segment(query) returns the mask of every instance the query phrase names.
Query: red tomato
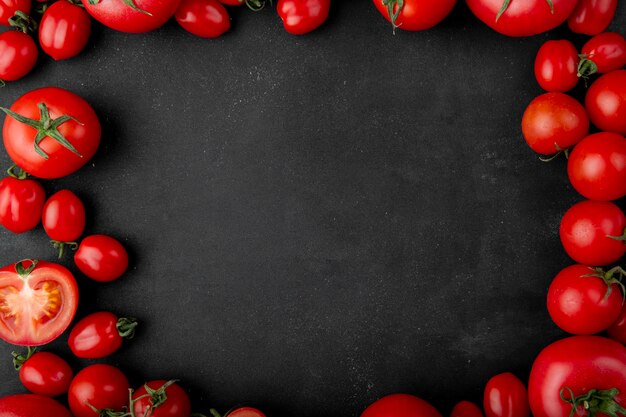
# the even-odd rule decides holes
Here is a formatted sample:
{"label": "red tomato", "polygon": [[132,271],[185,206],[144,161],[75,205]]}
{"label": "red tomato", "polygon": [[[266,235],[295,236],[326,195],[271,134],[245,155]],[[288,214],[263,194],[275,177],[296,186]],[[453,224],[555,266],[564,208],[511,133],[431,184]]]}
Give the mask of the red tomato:
{"label": "red tomato", "polygon": [[0,415],[4,417],[39,417],[43,416],[50,417],[72,417],[69,411],[62,405],[58,402],[48,397],[32,394],[18,394],[0,398]]}
{"label": "red tomato", "polygon": [[92,409],[90,405],[99,410],[110,409],[117,411],[121,411],[123,407],[128,406],[129,394],[129,382],[123,373],[118,369],[112,366],[103,364],[94,364],[86,367],[76,374],[69,388],[68,397],[68,403],[71,411],[74,417],[98,417],[99,414]]}
{"label": "red tomato", "polygon": [[76,282],[70,271],[60,265],[43,261],[36,261],[24,260],[0,269],[0,338],[14,345],[31,346],[43,345],[57,338],[70,324],[75,314],[78,303],[78,290]]}
{"label": "red tomato", "polygon": [[433,27],[445,19],[452,10],[457,0],[440,0],[436,1],[424,0],[392,0],[387,4],[383,4],[383,0],[373,0],[376,7],[381,14],[390,22],[394,28],[398,28],[409,31],[419,31],[428,29]]}
{"label": "red tomato", "polygon": [[226,9],[218,0],[183,0],[176,12],[175,17],[177,22],[187,31],[195,35],[206,38],[217,38],[230,29],[230,19]]}
{"label": "red tomato", "polygon": [[524,138],[531,149],[540,154],[547,155],[555,153],[575,145],[587,135],[589,128],[589,121],[583,106],[570,96],[560,93],[545,93],[535,98],[527,107],[522,118],[522,131]]}
{"label": "red tomato", "polygon": [[564,40],[549,40],[542,45],[537,54],[534,65],[534,70],[535,76],[540,86],[545,90],[551,92],[565,92],[570,90],[575,87],[579,79],[577,72],[579,58],[577,49],[570,41]]}
{"label": "red tomato", "polygon": [[77,245],[76,241],[82,234],[84,230],[86,219],[84,206],[82,202],[75,194],[68,190],[61,190],[51,196],[46,202],[43,208],[42,223],[45,231],[52,241],[55,248],[59,250],[59,259],[63,255],[65,247],[68,245],[76,250]]}
{"label": "red tomato", "polygon": [[[63,177],[74,172],[84,165],[95,153],[100,142],[101,128],[98,118],[91,106],[82,98],[66,90],[55,87],[47,87],[34,90],[20,97],[9,109],[14,114],[6,117],[3,128],[4,145],[11,159],[21,168],[33,176],[46,179]],[[44,137],[38,139],[38,133]],[[19,122],[16,117],[23,120]]]}
{"label": "red tomato", "polygon": [[617,5],[617,0],[579,0],[574,10],[568,19],[568,26],[573,32],[592,36],[601,33],[608,27],[614,16]]}
{"label": "red tomato", "polygon": [[0,85],[6,81],[14,81],[23,77],[33,69],[36,63],[38,55],[38,50],[36,45],[31,36],[25,33],[16,31],[7,31],[0,34]]}
{"label": "red tomato", "polygon": [[572,265],[559,272],[550,285],[547,298],[547,305],[550,316],[557,326],[569,333],[580,335],[590,335],[606,330],[619,316],[622,306],[622,296],[619,286],[619,281],[614,275],[616,271],[612,270],[606,273],[601,269],[596,269],[582,265]]}
{"label": "red tomato", "polygon": [[227,413],[225,417],[267,417],[260,410],[250,407],[241,407]]}
{"label": "red tomato", "polygon": [[43,188],[36,180],[28,179],[20,179],[12,177],[6,177],[0,181],[0,223],[9,230],[14,233],[22,233],[31,230],[37,226],[41,220],[43,207],[45,200],[45,192]]}
{"label": "red tomato", "polygon": [[70,333],[68,343],[71,350],[77,357],[84,358],[101,358],[112,354],[120,348],[124,338],[129,339],[133,338],[137,324],[136,320],[131,318],[118,318],[115,314],[108,312],[96,312],[85,317],[76,324]]}
{"label": "red tomato", "polygon": [[601,130],[618,133],[622,135],[626,135],[626,70],[618,70],[603,75],[599,78],[591,85],[586,94],[585,103],[586,108],[592,123]]}
{"label": "red tomato", "polygon": [[486,417],[528,417],[530,413],[528,402],[528,398],[525,386],[517,377],[510,373],[502,373],[491,378],[486,385],[484,393],[484,408]]}
{"label": "red tomato", "polygon": [[483,413],[477,405],[471,402],[467,401],[462,401],[457,403],[451,412],[450,417],[483,417]]}
{"label": "red tomato", "polygon": [[406,394],[391,394],[379,399],[366,408],[360,417],[441,417],[441,415],[435,408],[425,401],[417,397]]}
{"label": "red tomato", "polygon": [[608,329],[608,334],[610,338],[619,342],[626,345],[626,304],[624,304],[618,317],[611,325]]}
{"label": "red tomato", "polygon": [[277,12],[283,23],[285,30],[289,33],[295,35],[301,35],[315,30],[325,22],[328,16],[330,7],[330,0],[278,0],[277,7]]}
{"label": "red tomato", "polygon": [[584,57],[580,63],[578,72],[581,77],[586,77],[597,72],[601,74],[623,68],[626,64],[626,39],[620,34],[613,32],[606,32],[593,37],[582,47],[582,54]]}
{"label": "red tomato", "polygon": [[[595,336],[574,336],[557,341],[542,350],[534,362],[530,375],[528,389],[530,405],[534,417],[538,417],[603,416],[608,415],[597,409],[598,401],[603,401],[605,406],[626,405],[626,400],[622,393],[626,393],[626,348],[618,343],[607,338]],[[584,405],[585,399],[591,408],[585,410]],[[620,393],[609,391],[616,388]],[[575,401],[571,395],[577,396]]]}
{"label": "red tomato", "polygon": [[16,11],[21,11],[27,15],[30,13],[31,5],[31,0],[0,0],[0,25],[10,26],[9,19],[14,16]]}
{"label": "red tomato", "polygon": [[49,397],[55,397],[67,393],[73,376],[72,370],[65,360],[55,354],[48,352],[38,352],[33,354],[22,363],[17,362],[15,367],[19,367],[19,376],[22,383],[26,389],[35,394],[43,395]]}
{"label": "red tomato", "polygon": [[591,134],[577,144],[568,159],[568,176],[574,188],[585,197],[592,200],[610,201],[626,196],[626,139],[620,135],[613,133],[602,133]]}
{"label": "red tomato", "polygon": [[[189,417],[191,413],[191,407],[190,400],[186,392],[173,381],[155,380],[147,383],[138,389],[133,393],[134,405],[134,415],[139,416],[162,417]],[[147,395],[146,384],[150,389],[157,391],[152,395]],[[165,393],[166,398],[163,403],[161,392]]]}
{"label": "red tomato", "polygon": [[74,256],[75,263],[79,270],[88,277],[99,282],[107,282],[112,281],[120,277],[126,270],[128,266],[128,255],[123,245],[114,238],[104,235],[92,235],[85,238],[80,244],[77,251]]}
{"label": "red tomato", "polygon": [[131,33],[142,33],[154,30],[162,26],[169,18],[173,16],[181,0],[129,0],[136,6],[134,7],[126,4],[124,0],[100,0],[95,4],[90,4],[88,0],[82,0],[84,7],[91,16],[106,26],[119,31]]}
{"label": "red tomato", "polygon": [[83,8],[71,3],[66,0],[61,0],[52,4],[45,10],[39,26],[39,38],[40,44],[44,52],[56,60],[64,60],[78,55],[84,48],[88,41],[91,30],[91,19],[89,15]]}
{"label": "red tomato", "polygon": [[626,224],[626,217],[619,207],[612,203],[586,200],[573,205],[562,218],[560,226],[560,237],[565,250],[572,259],[580,264],[602,266],[617,262],[626,252],[626,246],[623,240],[616,240],[624,235]]}
{"label": "red tomato", "polygon": [[558,26],[566,20],[576,5],[577,0],[466,0],[470,9],[477,17],[491,28],[504,35],[517,37],[524,36],[530,36],[545,32]]}

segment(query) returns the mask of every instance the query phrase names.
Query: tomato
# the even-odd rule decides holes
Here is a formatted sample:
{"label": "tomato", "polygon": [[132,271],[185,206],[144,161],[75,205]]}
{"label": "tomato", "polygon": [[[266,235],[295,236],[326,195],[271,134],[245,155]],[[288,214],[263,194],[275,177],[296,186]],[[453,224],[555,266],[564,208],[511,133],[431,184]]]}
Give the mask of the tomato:
{"label": "tomato", "polygon": [[531,149],[540,154],[547,155],[556,153],[575,145],[587,135],[589,128],[589,121],[583,106],[570,96],[558,92],[542,94],[534,99],[527,107],[522,118],[522,131],[524,138]]}
{"label": "tomato", "polygon": [[[534,417],[600,416],[608,416],[606,408],[604,414],[598,407],[598,401],[604,406],[626,406],[626,398],[623,393],[626,393],[626,348],[618,343],[607,338],[595,336],[573,336],[556,342],[543,349],[536,359],[531,370],[528,389],[530,405]],[[590,409],[584,409],[585,402]],[[625,414],[623,408],[619,415]],[[614,391],[611,389],[617,389],[619,394]]]}
{"label": "tomato", "polygon": [[74,261],[79,270],[88,277],[94,280],[102,282],[112,281],[120,277],[126,270],[128,266],[128,255],[123,245],[114,238],[104,235],[92,235],[85,238],[80,244],[77,251],[74,256]]}
{"label": "tomato", "polygon": [[568,176],[574,188],[585,197],[592,200],[601,200],[606,201],[618,199],[626,195],[626,139],[619,134],[602,132],[590,135],[577,144],[568,159]]}
{"label": "tomato", "polygon": [[283,23],[285,30],[289,33],[295,35],[300,35],[308,33],[316,29],[320,26],[327,20],[330,8],[330,0],[278,0],[277,7],[277,12]]}
{"label": "tomato", "polygon": [[39,352],[32,354],[33,350],[29,350],[29,354],[25,357],[14,354],[14,361],[15,365],[19,370],[19,376],[22,383],[26,389],[35,394],[43,395],[49,397],[55,397],[67,393],[68,389],[73,377],[72,370],[65,360],[55,354],[48,352]]}
{"label": "tomato", "polygon": [[538,84],[545,90],[551,92],[565,92],[570,90],[575,87],[579,79],[577,72],[579,58],[577,49],[570,41],[564,40],[551,40],[544,43],[540,48],[537,54],[534,65],[534,71]]}
{"label": "tomato", "polygon": [[16,31],[7,31],[0,34],[0,85],[7,81],[15,81],[27,75],[35,66],[38,56],[38,50],[36,45],[31,36],[25,33]]}
{"label": "tomato", "polygon": [[612,203],[586,200],[573,205],[562,217],[559,234],[566,253],[576,262],[586,265],[602,266],[617,262],[626,251],[626,245],[622,241],[626,226],[626,217],[619,207]]}
{"label": "tomato", "polygon": [[92,409],[90,405],[99,410],[110,409],[117,411],[121,411],[123,407],[128,406],[129,394],[129,383],[125,375],[118,369],[112,366],[103,364],[94,364],[86,367],[76,374],[69,388],[68,397],[68,403],[71,411],[74,417],[98,417],[99,414]]}
{"label": "tomato", "polygon": [[31,0],[0,0],[0,25],[10,26],[9,19],[15,15],[15,12],[20,11],[27,15],[30,13],[31,5]]}
{"label": "tomato", "polygon": [[626,135],[626,70],[618,70],[605,74],[600,77],[591,85],[586,94],[585,103],[586,108],[592,123],[601,130],[618,133],[622,135]]}
{"label": "tomato", "polygon": [[89,15],[83,8],[71,3],[66,0],[61,0],[52,4],[45,10],[39,26],[39,38],[40,44],[44,52],[56,60],[64,60],[78,55],[84,48],[88,41],[91,30],[91,19]]}
{"label": "tomato", "polygon": [[68,343],[71,350],[77,357],[84,358],[101,358],[110,355],[120,348],[124,339],[130,339],[134,337],[135,331],[137,324],[136,320],[131,318],[118,318],[115,314],[108,312],[97,312],[89,315],[82,319],[75,325],[70,333]]}
{"label": "tomato", "polygon": [[91,106],[83,99],[75,94],[57,87],[46,87],[31,91],[18,99],[9,109],[1,108],[6,113],[10,111],[4,122],[3,131],[4,145],[11,159],[21,168],[33,176],[46,179],[63,177],[74,172],[84,165],[95,153],[100,142],[101,128],[98,118]]}
{"label": "tomato", "polygon": [[177,22],[187,31],[195,35],[206,38],[217,38],[230,29],[230,19],[226,9],[218,0],[183,0],[176,12],[175,17]]}
{"label": "tomato", "polygon": [[41,220],[43,207],[45,200],[45,192],[42,186],[36,180],[30,179],[20,179],[10,176],[0,180],[0,223],[9,230],[14,233],[22,233],[31,230],[37,226]]}
{"label": "tomato", "polygon": [[398,28],[409,31],[419,31],[428,29],[433,27],[445,19],[452,10],[457,0],[440,0],[436,1],[424,0],[391,0],[386,4],[382,2],[385,0],[373,0],[376,7],[381,14],[391,23],[394,28]]}
{"label": "tomato", "polygon": [[608,329],[608,334],[610,338],[619,342],[626,345],[626,304],[624,304],[618,317],[611,325]]}
{"label": "tomato", "polygon": [[[133,393],[134,407],[134,415],[139,416],[162,417],[189,417],[191,413],[191,407],[190,400],[186,392],[173,381],[155,380],[146,383]],[[148,393],[146,386],[155,391],[152,395],[146,395]],[[161,395],[164,391],[165,396]]]}
{"label": "tomato", "polygon": [[483,417],[483,413],[477,405],[471,402],[467,401],[461,401],[455,405],[449,417]]}
{"label": "tomato", "polygon": [[425,401],[417,397],[406,394],[391,394],[379,399],[367,407],[360,417],[441,417],[441,415],[435,408]]}
{"label": "tomato", "polygon": [[545,32],[558,26],[566,20],[576,5],[577,0],[466,0],[470,9],[477,17],[491,28],[504,35],[517,37],[534,35]]}
{"label": "tomato", "polygon": [[525,386],[517,377],[510,373],[503,373],[495,376],[490,379],[485,387],[483,404],[486,417],[528,417],[530,414],[527,392]]}
{"label": "tomato", "polygon": [[167,22],[174,14],[181,0],[100,0],[94,4],[90,4],[89,0],[81,0],[88,13],[94,18],[106,26],[119,31],[131,33],[142,33],[151,31],[157,29]]}
{"label": "tomato", "polygon": [[72,417],[69,411],[62,405],[58,402],[48,397],[32,394],[17,394],[0,398],[0,416],[7,417],[39,417],[43,416],[50,417]]}
{"label": "tomato", "polygon": [[60,265],[43,261],[29,260],[24,260],[0,269],[0,338],[14,345],[33,346],[42,345],[50,342],[62,334],[72,321],[78,305],[78,290],[76,282],[70,271]]}
{"label": "tomato", "polygon": [[592,36],[603,32],[609,25],[613,19],[617,5],[617,0],[579,0],[568,20],[568,26],[573,32]]}
{"label": "tomato", "polygon": [[622,68],[626,65],[626,39],[620,34],[613,32],[606,32],[593,37],[583,46],[581,56],[583,57],[579,65],[578,72],[579,77],[586,77],[597,72],[601,74]]}
{"label": "tomato", "polygon": [[249,407],[241,407],[227,413],[225,417],[266,417],[264,413],[259,410],[255,408]]}
{"label": "tomato", "polygon": [[46,202],[43,208],[42,219],[42,223],[45,231],[52,241],[55,248],[59,250],[59,259],[63,255],[66,245],[76,249],[78,245],[75,241],[81,236],[84,230],[86,220],[85,209],[83,203],[75,194],[68,190],[60,190],[51,196]]}

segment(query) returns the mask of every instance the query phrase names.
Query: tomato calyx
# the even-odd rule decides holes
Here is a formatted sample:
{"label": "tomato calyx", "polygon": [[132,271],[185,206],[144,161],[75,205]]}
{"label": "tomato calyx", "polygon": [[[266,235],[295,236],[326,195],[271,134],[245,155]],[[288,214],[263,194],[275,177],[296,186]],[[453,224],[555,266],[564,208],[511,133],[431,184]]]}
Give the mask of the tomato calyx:
{"label": "tomato calyx", "polygon": [[[265,6],[268,1],[268,0],[244,0],[247,7],[251,10],[255,12],[262,10]],[[269,0],[270,5],[271,3],[272,5],[272,0]]]}
{"label": "tomato calyx", "polygon": [[404,0],[382,0],[382,4],[387,8],[388,15],[392,25],[393,29],[393,34],[395,34],[397,28],[401,26],[395,23],[398,18],[404,7]]}
{"label": "tomato calyx", "polygon": [[35,32],[37,28],[37,24],[35,20],[22,11],[18,10],[9,20],[10,26],[26,34]]}
{"label": "tomato calyx", "polygon": [[50,242],[52,245],[54,249],[58,251],[58,259],[62,259],[62,258],[66,252],[66,248],[67,248],[73,251],[76,251],[79,245],[77,242],[63,242],[55,240],[51,240]]}
{"label": "tomato calyx", "polygon": [[566,159],[568,159],[571,148],[562,148],[556,143],[554,143],[556,152],[549,156],[545,157],[539,156],[540,161],[545,162],[550,162],[552,161],[561,155],[564,155]]}
{"label": "tomato calyx", "polygon": [[[136,398],[132,398],[133,390],[129,388],[129,406],[123,411],[117,411],[109,408],[105,409],[99,409],[90,404],[86,404],[100,417],[147,417],[151,416],[154,410],[165,403],[168,398],[165,390],[170,386],[176,383],[179,380],[169,380],[162,385],[157,389],[152,389],[146,384],[143,385],[147,393]],[[150,405],[146,410],[145,415],[135,415],[135,403],[147,397],[149,398]]]}
{"label": "tomato calyx", "polygon": [[138,324],[137,320],[134,318],[126,318],[122,317],[124,318],[119,318],[116,324],[116,328],[121,338],[128,339],[132,339],[135,335],[135,331]]}
{"label": "tomato calyx", "polygon": [[[581,407],[588,412],[588,417],[594,417],[599,413],[613,417],[619,417],[618,414],[626,417],[626,409],[615,401],[615,396],[619,395],[619,390],[615,388],[607,390],[602,390],[592,389],[587,393],[576,397],[573,392],[569,387],[563,387],[559,393],[561,400],[571,404],[572,406],[569,417],[573,417],[578,409]],[[569,391],[570,398],[565,398],[564,391]]]}
{"label": "tomato calyx", "polygon": [[[504,0],[495,20],[498,21],[501,16],[505,13],[508,8],[510,4],[511,0]],[[546,0],[546,1],[550,8],[551,14],[554,14],[554,8],[552,0]]]}
{"label": "tomato calyx", "polygon": [[589,54],[579,54],[580,60],[577,67],[577,76],[586,80],[593,74],[597,73],[598,69],[596,63],[589,58],[593,56]]}
{"label": "tomato calyx", "polygon": [[13,364],[16,371],[19,371],[24,364],[37,350],[35,347],[29,346],[27,348],[27,352],[24,354],[19,353],[15,352],[12,352]]}
{"label": "tomato calyx", "polygon": [[22,169],[18,166],[16,165],[12,165],[11,167],[6,170],[7,174],[13,178],[20,180],[22,180],[26,179],[31,176],[30,175],[30,174]]}
{"label": "tomato calyx", "polygon": [[[122,0],[124,4],[136,11],[145,14],[149,16],[153,16],[152,13],[151,13],[140,8],[135,4],[133,0]],[[100,0],[89,0],[89,4],[91,5],[95,5],[99,4]]]}
{"label": "tomato calyx", "polygon": [[[621,290],[622,294],[622,305],[626,299],[626,286],[622,283],[622,279],[626,275],[626,271],[619,266],[617,266],[605,272],[602,268],[595,268],[595,273],[587,274],[580,276],[583,277],[597,277],[603,280],[607,286],[607,290],[604,297],[602,301],[606,301],[611,294],[613,290],[612,285],[614,284],[618,285]],[[618,274],[618,277],[615,277],[615,274]]]}
{"label": "tomato calyx", "polygon": [[[15,270],[16,272],[22,280],[26,281],[31,272],[35,269],[36,266],[39,261],[35,259],[25,259],[20,261],[15,264]],[[28,267],[24,267],[24,263],[30,263]]]}

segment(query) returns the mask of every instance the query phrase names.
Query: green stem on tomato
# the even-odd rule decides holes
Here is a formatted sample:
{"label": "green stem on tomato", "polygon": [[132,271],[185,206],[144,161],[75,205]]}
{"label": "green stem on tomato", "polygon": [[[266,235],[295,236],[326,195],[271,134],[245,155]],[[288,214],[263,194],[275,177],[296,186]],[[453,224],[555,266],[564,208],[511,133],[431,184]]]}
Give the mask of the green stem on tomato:
{"label": "green stem on tomato", "polygon": [[[601,390],[593,389],[585,394],[576,397],[573,392],[569,387],[563,387],[559,393],[561,400],[571,404],[571,409],[569,417],[573,417],[581,406],[584,409],[589,417],[594,417],[599,414],[606,415],[612,417],[626,416],[626,409],[615,401],[615,397],[619,394],[619,390],[615,388],[607,390]],[[564,392],[569,392],[570,397],[565,399]]]}
{"label": "green stem on tomato", "polygon": [[37,24],[35,20],[22,11],[18,10],[13,16],[9,18],[9,25],[14,28],[26,34],[35,32],[37,28]]}
{"label": "green stem on tomato", "polygon": [[[504,0],[500,9],[496,16],[496,23],[499,19],[505,12],[508,8],[510,4],[511,0]],[[552,0],[546,0],[546,1],[550,8],[551,14],[554,14],[554,8]]]}
{"label": "green stem on tomato", "polygon": [[16,371],[19,371],[26,361],[36,352],[36,348],[28,345],[26,354],[21,354],[16,352],[12,352],[13,364]]}
{"label": "green stem on tomato", "polygon": [[382,4],[387,7],[387,12],[393,28],[393,33],[394,35],[397,27],[401,26],[397,24],[397,20],[404,7],[404,0],[382,0]]}
{"label": "green stem on tomato", "polygon": [[7,174],[12,177],[20,180],[24,180],[30,176],[30,174],[25,171],[15,164],[6,170]]}
{"label": "green stem on tomato", "polygon": [[116,328],[119,335],[123,338],[127,339],[131,339],[134,337],[136,328],[138,324],[137,320],[134,318],[130,318],[122,317],[124,318],[119,318],[116,324]]}

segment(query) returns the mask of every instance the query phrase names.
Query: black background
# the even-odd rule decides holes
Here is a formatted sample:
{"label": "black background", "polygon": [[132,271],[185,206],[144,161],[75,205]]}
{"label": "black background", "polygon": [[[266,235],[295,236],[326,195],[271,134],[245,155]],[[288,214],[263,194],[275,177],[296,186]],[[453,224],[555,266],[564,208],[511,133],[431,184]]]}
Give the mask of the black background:
{"label": "black background", "polygon": [[[126,371],[135,386],[154,378],[178,378],[192,396],[195,410],[206,414],[210,406],[225,410],[238,403],[258,406],[270,416],[356,416],[374,399],[397,391],[421,396],[446,413],[462,398],[480,402],[485,381],[497,372],[512,371],[524,380],[539,349],[563,335],[550,320],[545,306],[546,289],[555,273],[571,263],[558,242],[558,223],[564,211],[580,198],[567,182],[564,159],[544,165],[524,144],[519,125],[524,108],[540,92],[531,69],[538,46],[547,39],[569,38],[580,47],[586,38],[570,34],[566,27],[527,39],[502,37],[475,19],[462,1],[442,24],[423,33],[393,32],[369,0],[334,1],[328,23],[310,35],[297,38],[286,33],[272,8],[256,14],[243,9],[233,11],[233,29],[219,40],[196,39],[171,22],[161,29],[145,35],[120,34],[96,24],[88,47],[79,57],[60,63],[43,56],[33,74],[0,90],[0,104],[7,106],[24,93],[47,84],[67,88],[86,98],[98,112],[104,127],[102,146],[91,163],[70,177],[43,183],[48,193],[68,187],[85,200],[89,219],[87,233],[108,233],[121,239],[131,252],[131,269],[121,280],[103,286],[78,274],[69,257],[63,262],[77,273],[82,299],[77,318],[99,309],[137,317],[143,322],[137,338],[106,360]],[[23,258],[55,259],[42,228],[18,236],[0,230],[0,261],[5,265]],[[9,361],[12,346],[0,344],[0,396],[24,391]],[[76,370],[88,363],[70,358],[65,335],[48,348],[66,357]],[[622,2],[611,29],[624,31],[626,8]],[[0,166],[12,164],[3,151]],[[573,93],[582,98],[582,86]]]}

